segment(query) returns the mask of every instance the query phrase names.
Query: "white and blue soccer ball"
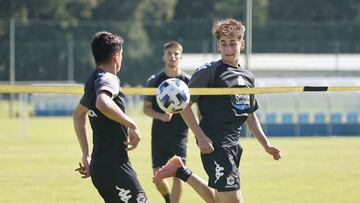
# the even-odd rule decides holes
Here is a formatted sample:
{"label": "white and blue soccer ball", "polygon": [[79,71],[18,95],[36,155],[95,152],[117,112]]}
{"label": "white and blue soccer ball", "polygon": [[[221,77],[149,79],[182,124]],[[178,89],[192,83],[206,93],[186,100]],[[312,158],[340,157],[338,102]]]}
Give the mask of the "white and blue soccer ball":
{"label": "white and blue soccer ball", "polygon": [[158,87],[156,93],[156,100],[158,105],[163,111],[171,113],[176,113],[182,110],[186,107],[189,102],[190,98],[189,88],[185,82],[179,79],[175,78],[169,78],[161,83]]}

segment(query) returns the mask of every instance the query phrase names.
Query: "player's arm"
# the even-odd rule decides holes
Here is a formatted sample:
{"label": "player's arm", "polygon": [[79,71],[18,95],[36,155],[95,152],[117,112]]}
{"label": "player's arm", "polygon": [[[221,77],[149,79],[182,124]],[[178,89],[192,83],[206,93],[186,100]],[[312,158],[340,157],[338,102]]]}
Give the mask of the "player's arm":
{"label": "player's arm", "polygon": [[186,108],[180,112],[182,117],[189,128],[191,129],[195,136],[198,142],[198,143],[201,153],[208,154],[206,153],[210,153],[215,150],[214,149],[212,145],[212,141],[208,138],[198,124],[198,123],[192,110],[191,107],[193,103],[194,102],[190,101]]}
{"label": "player's arm", "polygon": [[152,102],[145,100],[144,99],[143,110],[144,114],[155,119],[162,120],[163,122],[167,122],[171,120],[172,116],[172,114],[167,112],[163,113],[158,112],[153,109],[152,106]]}
{"label": "player's arm", "polygon": [[129,141],[124,142],[125,145],[129,146],[131,146],[126,149],[129,150],[135,149],[140,141],[141,137],[138,129],[137,126],[133,120],[120,109],[117,105],[111,98],[111,93],[105,90],[106,91],[102,90],[104,91],[100,91],[97,95],[96,104],[97,109],[103,114],[110,119],[111,119],[124,125],[129,128],[128,129]]}
{"label": "player's arm", "polygon": [[81,148],[82,154],[83,154],[82,159],[82,163],[83,164],[79,163],[80,167],[75,171],[80,171],[78,172],[84,176],[81,177],[86,178],[90,176],[89,166],[90,162],[90,160],[88,144],[86,128],[86,116],[88,109],[84,106],[80,104],[78,104],[73,113],[73,123],[76,135]]}
{"label": "player's arm", "polygon": [[[213,143],[206,135],[200,127],[198,123],[192,110],[192,104],[200,100],[200,95],[192,95],[189,103],[185,109],[181,111],[181,115],[187,125],[192,131],[197,139],[197,143],[200,149],[201,153],[210,153],[214,151]],[[210,87],[213,80],[216,69],[209,67],[209,64],[199,67],[191,77],[190,81],[188,83],[189,88],[203,88]],[[201,118],[198,119],[201,120]]]}
{"label": "player's arm", "polygon": [[136,124],[135,123],[132,119],[121,110],[111,98],[111,93],[107,91],[100,91],[97,95],[96,102],[96,106],[99,111],[107,117],[128,127],[128,129],[129,141],[124,142],[125,145],[130,146],[130,147],[126,149],[129,150],[135,149],[140,141],[140,134]]}
{"label": "player's arm", "polygon": [[137,127],[134,121],[119,108],[116,104],[111,98],[111,94],[107,91],[101,91],[97,94],[96,103],[96,108],[103,114],[110,119],[111,119],[122,124],[131,129],[136,129]]}
{"label": "player's arm", "polygon": [[255,113],[250,113],[246,122],[246,124],[248,128],[263,147],[267,153],[271,154],[275,160],[279,160],[281,158],[281,154],[280,150],[275,147],[271,145],[265,134],[257,117]]}

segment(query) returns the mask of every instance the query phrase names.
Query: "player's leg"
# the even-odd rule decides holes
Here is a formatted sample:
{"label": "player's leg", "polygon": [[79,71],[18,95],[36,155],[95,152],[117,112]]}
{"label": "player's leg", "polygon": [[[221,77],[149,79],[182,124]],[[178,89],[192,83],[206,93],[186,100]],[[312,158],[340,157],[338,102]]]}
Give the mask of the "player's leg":
{"label": "player's leg", "polygon": [[[167,161],[169,156],[167,152],[166,146],[168,146],[167,143],[163,143],[163,140],[156,139],[153,135],[152,138],[152,163],[154,176],[157,173],[161,166],[163,166]],[[160,179],[152,182],[154,183],[157,189],[164,199],[166,203],[170,203],[171,198],[169,185],[166,179]]]}
{"label": "player's leg", "polygon": [[[170,202],[171,197],[170,194],[169,190],[170,192],[168,181],[165,179],[158,179],[160,180],[154,181],[155,188],[156,187],[160,194],[164,197],[165,201],[166,202]],[[157,172],[158,172],[159,168],[154,168],[153,171],[154,176]]]}
{"label": "player's leg", "polygon": [[91,166],[91,178],[94,185],[106,203],[120,202],[137,203],[139,202],[146,203],[148,202],[146,195],[137,178],[137,176],[130,163],[123,163],[121,166]]}
{"label": "player's leg", "polygon": [[204,168],[209,177],[208,185],[216,190],[216,194],[222,202],[237,203],[242,203],[243,200],[240,189],[240,181],[239,170],[238,170],[240,159],[242,152],[242,148],[239,146],[235,146],[229,147],[215,149],[215,151],[210,154],[202,154],[201,157]]}
{"label": "player's leg", "polygon": [[239,190],[235,191],[221,192],[217,192],[216,191],[217,195],[221,201],[221,202],[232,203],[243,203],[244,201],[242,195],[241,190]]}
{"label": "player's leg", "polygon": [[215,190],[207,186],[207,184],[203,179],[196,175],[197,174],[192,173],[188,180],[185,182],[187,183],[193,188],[200,197],[208,203],[213,203],[220,202],[215,200]]}
{"label": "player's leg", "polygon": [[181,196],[183,192],[183,188],[184,182],[179,179],[175,177],[173,179],[173,183],[171,191],[171,203],[179,203],[181,198]]}
{"label": "player's leg", "polygon": [[180,157],[176,156],[175,156],[169,160],[159,171],[153,178],[154,181],[170,177],[175,177],[180,179],[190,185],[199,195],[203,199],[208,203],[217,203],[215,200],[215,190],[213,189],[208,187],[205,181],[191,171],[190,169],[186,168],[182,161]]}
{"label": "player's leg", "polygon": [[222,202],[217,191],[215,191],[215,203],[222,203]]}
{"label": "player's leg", "polygon": [[[187,152],[187,137],[182,135],[177,136],[182,139],[176,140],[178,139],[173,139],[172,143],[170,143],[169,147],[167,147],[169,155],[168,159],[172,158],[175,155],[181,158],[181,159],[185,166],[186,162]],[[173,183],[171,191],[171,203],[178,203],[180,202],[183,191],[184,183],[179,179],[175,177],[173,179]]]}

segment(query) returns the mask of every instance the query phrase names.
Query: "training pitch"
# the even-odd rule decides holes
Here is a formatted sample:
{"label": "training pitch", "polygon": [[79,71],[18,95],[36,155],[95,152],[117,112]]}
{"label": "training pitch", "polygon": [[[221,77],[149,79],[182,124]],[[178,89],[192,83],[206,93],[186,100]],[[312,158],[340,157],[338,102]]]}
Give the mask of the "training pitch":
{"label": "training pitch", "polygon": [[[244,150],[240,166],[242,191],[246,202],[257,203],[268,202],[281,203],[312,202],[316,203],[347,202],[360,202],[360,136],[352,137],[270,137],[271,143],[281,149],[283,157],[280,161],[274,161],[261,147],[255,138],[241,138],[241,144]],[[0,116],[0,202],[13,203],[25,202],[30,203],[50,203],[103,202],[89,179],[82,179],[74,170],[81,159],[81,151],[73,130],[71,117],[52,117],[30,118],[26,121],[19,119]],[[142,136],[142,140],[138,148],[130,152],[131,161],[149,198],[150,202],[157,203],[163,202],[162,198],[153,185],[151,180],[152,174],[150,154],[150,132],[151,120],[138,110],[133,110],[129,112],[139,125]],[[188,166],[201,177],[206,178],[199,156],[199,151],[196,145],[192,134],[190,134],[188,153]],[[203,202],[190,187],[186,186],[182,201],[190,203]]]}

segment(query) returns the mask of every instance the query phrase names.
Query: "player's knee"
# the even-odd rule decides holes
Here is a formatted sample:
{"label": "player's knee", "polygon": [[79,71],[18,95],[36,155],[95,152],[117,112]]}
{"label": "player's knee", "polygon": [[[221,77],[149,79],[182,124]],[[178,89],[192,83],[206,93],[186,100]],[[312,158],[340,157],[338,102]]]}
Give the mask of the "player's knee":
{"label": "player's knee", "polygon": [[158,180],[154,180],[153,182],[156,186],[160,187],[158,186],[162,186],[167,185],[167,181],[165,179],[162,179]]}
{"label": "player's knee", "polygon": [[219,192],[218,191],[218,195],[222,202],[237,203],[241,203],[245,202],[243,200],[242,194],[240,190],[236,190],[238,191]]}
{"label": "player's knee", "polygon": [[180,179],[176,177],[173,177],[173,184],[182,185],[185,183]]}

